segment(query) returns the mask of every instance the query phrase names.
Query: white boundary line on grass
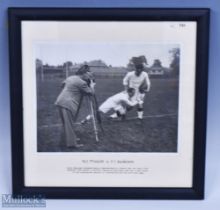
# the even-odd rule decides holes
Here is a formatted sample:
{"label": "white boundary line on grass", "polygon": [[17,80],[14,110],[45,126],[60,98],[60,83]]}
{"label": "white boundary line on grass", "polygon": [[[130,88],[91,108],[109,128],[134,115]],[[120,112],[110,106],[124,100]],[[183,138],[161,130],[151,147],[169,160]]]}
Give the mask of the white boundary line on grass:
{"label": "white boundary line on grass", "polygon": [[[143,119],[148,118],[159,118],[166,117],[177,116],[177,113],[169,113],[171,114],[167,114],[153,115],[148,115],[143,117]],[[44,125],[40,126],[39,125],[39,129],[42,129],[52,127],[59,127],[63,125],[59,123],[59,124]],[[131,121],[129,120],[139,119],[136,117],[131,117],[129,118],[128,118],[124,121]],[[82,124],[80,122],[77,122],[73,124],[78,124],[78,125]],[[119,119],[118,121],[114,120],[116,121],[114,122],[119,122]]]}

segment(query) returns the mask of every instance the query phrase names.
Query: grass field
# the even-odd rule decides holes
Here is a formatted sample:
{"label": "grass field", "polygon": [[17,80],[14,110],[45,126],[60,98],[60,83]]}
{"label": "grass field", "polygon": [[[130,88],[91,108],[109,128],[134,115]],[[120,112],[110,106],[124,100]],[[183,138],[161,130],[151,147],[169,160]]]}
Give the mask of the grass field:
{"label": "grass field", "polygon": [[[62,140],[62,127],[58,112],[54,103],[61,90],[61,85],[62,79],[57,78],[55,79],[48,79],[44,81],[38,80],[37,83],[37,102],[38,138],[37,144],[38,152],[71,152],[75,151],[86,152],[177,152],[177,129],[178,95],[178,80],[173,78],[159,78],[151,79],[152,86],[151,90],[146,96],[144,106],[145,112],[144,114],[146,117],[141,125],[138,120],[120,121],[115,122],[111,121],[103,121],[104,133],[100,133],[100,141],[96,143],[92,124],[90,123],[83,126],[79,125],[76,125],[76,133],[85,146],[77,149],[70,149],[65,147]],[[122,78],[107,79],[101,78],[103,79],[97,79],[96,93],[99,104],[109,97],[123,90],[122,82]],[[84,100],[81,108],[79,114],[77,121],[79,121],[85,117],[89,112],[87,100]],[[128,117],[135,117],[137,112],[133,109],[128,115]]]}

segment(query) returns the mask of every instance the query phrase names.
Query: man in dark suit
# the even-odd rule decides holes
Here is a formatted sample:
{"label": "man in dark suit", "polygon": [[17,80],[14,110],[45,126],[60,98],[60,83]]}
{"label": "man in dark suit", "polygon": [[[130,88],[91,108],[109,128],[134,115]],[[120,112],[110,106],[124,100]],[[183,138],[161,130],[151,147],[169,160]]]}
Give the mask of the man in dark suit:
{"label": "man in dark suit", "polygon": [[74,130],[74,125],[76,118],[77,113],[84,95],[93,95],[94,91],[93,84],[88,85],[87,81],[88,81],[91,74],[90,73],[89,66],[87,65],[83,65],[76,73],[76,74],[67,78],[63,83],[63,88],[56,101],[55,104],[58,107],[63,126],[64,130],[65,138],[65,142],[67,147],[75,147],[77,148],[83,146],[83,145],[76,142],[80,139],[76,136],[76,134]]}

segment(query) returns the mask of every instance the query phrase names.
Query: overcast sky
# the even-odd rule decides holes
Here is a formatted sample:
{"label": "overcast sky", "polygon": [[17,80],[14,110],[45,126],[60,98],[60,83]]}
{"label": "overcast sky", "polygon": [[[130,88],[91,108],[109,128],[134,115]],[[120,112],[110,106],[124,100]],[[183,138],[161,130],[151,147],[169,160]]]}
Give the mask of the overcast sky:
{"label": "overcast sky", "polygon": [[169,67],[171,60],[171,55],[168,51],[172,49],[180,46],[176,44],[155,44],[133,43],[122,44],[118,43],[57,43],[42,43],[35,46],[35,53],[36,57],[42,60],[44,64],[55,65],[61,65],[67,61],[71,61],[74,63],[81,63],[85,61],[88,61],[100,59],[104,61],[107,65],[118,66],[126,66],[128,63],[130,58],[134,56],[145,55],[147,60],[150,67],[155,59],[160,59],[164,67]]}

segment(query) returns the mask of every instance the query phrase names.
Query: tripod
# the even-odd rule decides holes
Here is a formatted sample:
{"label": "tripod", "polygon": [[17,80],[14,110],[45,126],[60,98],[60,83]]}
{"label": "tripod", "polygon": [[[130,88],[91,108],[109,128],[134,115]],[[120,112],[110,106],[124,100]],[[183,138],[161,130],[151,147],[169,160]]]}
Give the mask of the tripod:
{"label": "tripod", "polygon": [[99,142],[98,129],[97,125],[97,121],[96,114],[95,114],[93,101],[91,97],[87,97],[89,106],[90,108],[91,115],[93,126],[95,136],[96,142]]}

